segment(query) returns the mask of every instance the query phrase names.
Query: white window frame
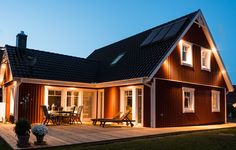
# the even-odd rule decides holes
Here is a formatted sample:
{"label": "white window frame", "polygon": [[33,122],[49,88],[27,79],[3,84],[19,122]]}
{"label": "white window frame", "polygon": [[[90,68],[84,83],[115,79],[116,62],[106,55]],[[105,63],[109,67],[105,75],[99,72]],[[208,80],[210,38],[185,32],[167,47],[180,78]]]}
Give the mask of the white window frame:
{"label": "white window frame", "polygon": [[[211,71],[211,50],[201,47],[201,70]],[[206,66],[203,66],[203,57],[202,57],[204,52],[208,54],[207,55],[206,57],[207,57],[206,59],[207,63],[206,61]]]}
{"label": "white window frame", "polygon": [[[181,40],[180,45],[181,59],[181,65],[192,67],[193,67],[193,55],[192,44],[188,42]],[[188,47],[186,55],[186,59],[188,60],[184,61],[183,59],[183,46]]]}
{"label": "white window frame", "polygon": [[[220,91],[212,90],[211,93],[211,102],[212,112],[220,112]],[[216,104],[217,108],[214,108],[213,105],[213,97],[214,99],[213,95],[216,94]]]}
{"label": "white window frame", "polygon": [[[183,113],[194,113],[195,111],[195,98],[194,94],[195,90],[194,88],[183,87],[182,90],[182,105]],[[185,94],[184,93],[186,92],[190,92],[190,96],[191,104],[189,108],[185,108],[184,104],[185,100]]]}

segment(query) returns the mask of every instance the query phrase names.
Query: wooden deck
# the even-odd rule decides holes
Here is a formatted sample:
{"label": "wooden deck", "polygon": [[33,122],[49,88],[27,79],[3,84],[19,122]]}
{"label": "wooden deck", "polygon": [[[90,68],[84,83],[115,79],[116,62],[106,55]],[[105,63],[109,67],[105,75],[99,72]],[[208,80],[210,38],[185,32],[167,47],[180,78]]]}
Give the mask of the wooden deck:
{"label": "wooden deck", "polygon": [[[168,134],[172,133],[185,132],[203,130],[210,130],[214,129],[227,128],[236,127],[236,123],[229,123],[227,124],[216,125],[194,126],[182,127],[160,128],[140,128],[136,127],[132,128],[128,127],[109,127],[103,128],[99,126],[85,125],[78,125],[56,126],[49,126],[49,133],[45,136],[45,140],[47,143],[47,145],[41,146],[37,146],[33,144],[36,139],[34,135],[31,134],[30,138],[31,148],[49,147],[58,146],[78,144],[85,144],[109,142],[118,140],[124,140],[142,137],[148,136]],[[0,136],[5,139],[6,142],[14,149],[20,149],[16,147],[17,139],[13,130],[14,125],[10,124],[0,124]]]}

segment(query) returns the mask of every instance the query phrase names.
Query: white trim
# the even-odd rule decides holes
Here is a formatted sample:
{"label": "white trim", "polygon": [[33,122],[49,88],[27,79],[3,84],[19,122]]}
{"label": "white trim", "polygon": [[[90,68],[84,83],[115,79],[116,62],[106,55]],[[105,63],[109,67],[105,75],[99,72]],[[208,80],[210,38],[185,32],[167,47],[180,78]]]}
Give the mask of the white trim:
{"label": "white trim", "polygon": [[[195,89],[193,88],[186,87],[182,87],[182,112],[185,113],[195,113]],[[184,106],[185,96],[185,92],[189,92],[190,94],[190,100],[191,100],[190,104],[191,104],[190,108],[185,108]]]}
{"label": "white trim", "polygon": [[[182,40],[179,41],[181,42],[179,42],[181,54],[180,53],[181,58],[180,56],[181,65],[192,67],[193,67],[193,54],[192,43]],[[188,48],[186,54],[186,61],[183,61],[183,46],[187,47]]]}
{"label": "white trim", "polygon": [[[135,125],[138,125],[143,126],[144,123],[143,120],[144,101],[143,103],[144,97],[143,98],[144,94],[144,86],[142,85],[138,85],[136,86],[132,86],[120,87],[120,112],[124,113],[125,111],[125,98],[124,100],[125,95],[125,91],[130,90],[128,91],[132,91],[132,120],[135,120]],[[141,119],[141,123],[140,125],[137,121],[137,114],[138,116],[137,109],[138,109],[137,106],[137,89],[141,89],[142,91],[142,110],[141,117],[142,121]]]}
{"label": "white trim", "polygon": [[222,73],[223,77],[225,80],[227,87],[229,91],[229,92],[233,92],[234,90],[233,85],[232,87],[232,83],[226,70],[223,62],[216,45],[212,35],[207,24],[203,15],[201,11],[200,11],[198,15],[201,16],[206,26],[206,28],[203,28],[203,30],[210,45],[213,53],[219,66]]}
{"label": "white trim", "polygon": [[152,79],[160,68],[161,66],[167,58],[173,51],[176,47],[179,42],[184,36],[195,21],[199,16],[202,17],[203,21],[206,25],[203,29],[204,32],[211,47],[213,53],[219,66],[222,73],[223,77],[225,80],[227,87],[229,90],[229,92],[233,92],[234,88],[233,89],[232,83],[226,70],[224,64],[220,55],[218,51],[215,43],[211,33],[203,15],[201,11],[199,9],[198,13],[189,24],[186,28],[184,32],[180,35],[178,40],[174,43],[168,52],[162,60],[154,70],[150,76],[148,77],[148,81],[151,81]]}
{"label": "white trim", "polygon": [[[203,70],[211,72],[211,50],[207,49],[203,47],[201,47],[201,70]],[[206,61],[207,65],[205,66],[203,66],[203,62],[202,59],[203,61],[202,56],[204,51],[205,53],[206,51],[207,55],[206,58],[207,56],[206,60],[207,62]]]}
{"label": "white trim", "polygon": [[[215,90],[211,90],[211,108],[212,112],[220,112],[220,104],[221,106],[220,99],[220,91]],[[216,94],[216,103],[218,104],[216,104],[218,108],[213,108],[213,95]]]}
{"label": "white trim", "polygon": [[224,88],[224,99],[225,107],[224,105],[225,109],[225,123],[227,123],[227,101],[226,92],[226,88]]}
{"label": "white trim", "polygon": [[152,128],[156,128],[156,79],[154,78],[152,83],[151,86],[150,93],[151,91],[150,95],[151,93],[151,100],[150,105],[151,103],[150,109],[151,107],[150,112],[150,121],[151,121],[150,123]]}
{"label": "white trim", "polygon": [[192,82],[183,81],[170,79],[160,78],[156,78],[156,79],[165,81],[174,82],[182,83],[195,85],[209,87],[219,88],[224,89],[224,87],[222,87],[211,85],[204,84]]}
{"label": "white trim", "polygon": [[[97,114],[97,118],[104,118],[104,89],[100,89],[99,88],[98,93],[97,97],[98,95],[97,104],[98,104],[97,107],[98,109]],[[101,93],[102,95],[102,100],[101,97]]]}
{"label": "white trim", "polygon": [[73,87],[90,88],[101,88],[117,86],[127,86],[133,84],[142,84],[144,79],[146,79],[146,77],[138,78],[129,79],[123,80],[119,80],[107,82],[96,83],[92,83],[74,82],[67,81],[49,80],[40,79],[28,78],[23,78],[15,77],[14,80],[19,80],[23,83],[43,84],[46,85],[51,86],[49,85],[56,86],[62,86],[60,85]]}
{"label": "white trim", "polygon": [[[160,68],[161,66],[167,58],[173,51],[175,49],[179,42],[184,36],[192,25],[196,19],[198,15],[196,15],[186,28],[176,41],[172,46],[168,52],[165,56],[157,66],[152,73],[148,78],[148,81],[151,81],[157,72]],[[198,13],[199,15],[199,12]]]}

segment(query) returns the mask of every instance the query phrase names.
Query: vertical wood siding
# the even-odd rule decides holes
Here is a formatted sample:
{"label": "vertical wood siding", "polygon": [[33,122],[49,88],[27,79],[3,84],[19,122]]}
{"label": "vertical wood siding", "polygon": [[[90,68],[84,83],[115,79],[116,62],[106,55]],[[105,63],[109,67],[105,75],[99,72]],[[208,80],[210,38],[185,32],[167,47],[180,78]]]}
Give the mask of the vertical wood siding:
{"label": "vertical wood siding", "polygon": [[187,33],[184,37],[183,39],[194,44],[192,48],[193,52],[193,67],[189,67],[187,66],[181,65],[181,53],[180,48],[178,45],[171,54],[163,64],[158,72],[157,71],[156,77],[158,78],[162,78],[176,80],[191,82],[218,86],[222,87],[226,87],[225,84],[222,74],[214,57],[212,53],[211,58],[211,72],[207,71],[201,70],[201,49],[200,45],[203,47],[211,49],[210,48],[210,47],[203,32],[201,28],[198,27],[198,25],[194,24]]}
{"label": "vertical wood siding", "polygon": [[[211,58],[211,72],[207,71],[201,70],[201,46],[210,49],[210,47],[204,34],[202,28],[195,24],[194,24],[186,34],[183,39],[184,40],[193,43],[192,51],[193,49],[193,67],[190,67],[181,65],[181,51],[178,45],[171,54],[163,64],[160,69],[157,73],[155,77],[160,78],[189,82],[197,83],[207,85],[212,85],[217,86],[222,88],[214,88],[203,86],[199,86],[188,84],[181,83],[170,81],[157,80],[156,89],[157,94],[156,97],[156,106],[157,108],[156,113],[157,127],[173,126],[192,125],[204,124],[219,123],[223,123],[225,115],[224,88],[227,88],[221,72],[215,58],[212,53]],[[182,87],[186,87],[195,88],[195,113],[182,113]],[[211,90],[220,90],[220,113],[211,113]]]}
{"label": "vertical wood siding", "polygon": [[144,118],[143,123],[144,127],[150,127],[150,109],[151,111],[150,106],[150,98],[151,100],[150,93],[150,88],[146,86],[144,86],[144,92],[143,90],[144,94],[144,99],[143,97],[144,103],[144,109],[143,107],[144,111],[143,109],[144,113],[143,111]]}
{"label": "vertical wood siding", "polygon": [[[175,126],[192,125],[207,124],[220,123],[224,123],[225,106],[224,95],[224,89],[220,88],[215,88],[205,87],[187,84],[157,80],[157,86],[156,93],[157,91],[156,103],[157,111],[156,113],[157,127]],[[195,100],[195,113],[182,113],[183,111],[182,91],[182,87],[186,87],[195,88],[195,94],[194,92]],[[211,90],[215,90],[220,91],[220,112],[212,112],[211,107]]]}
{"label": "vertical wood siding", "polygon": [[[22,83],[19,88],[19,108],[18,112],[19,116],[19,119],[24,117],[28,119],[33,123],[37,123],[42,121],[42,116],[43,118],[42,110],[41,112],[40,106],[44,104],[44,86],[42,85],[34,84],[30,84]],[[32,101],[31,101],[25,105],[27,106],[25,108],[23,104],[21,104],[21,103],[24,97],[27,96],[28,92]]]}
{"label": "vertical wood siding", "polygon": [[108,87],[110,88],[105,88],[104,91],[104,117],[107,118],[111,118],[116,114],[119,112],[120,112],[120,87]]}

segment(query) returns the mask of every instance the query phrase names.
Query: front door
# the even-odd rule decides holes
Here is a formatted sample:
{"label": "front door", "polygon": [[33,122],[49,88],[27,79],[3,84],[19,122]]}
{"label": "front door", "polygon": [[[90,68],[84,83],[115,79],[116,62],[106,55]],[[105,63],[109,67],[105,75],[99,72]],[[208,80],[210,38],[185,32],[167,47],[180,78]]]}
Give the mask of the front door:
{"label": "front door", "polygon": [[124,113],[125,112],[129,110],[131,112],[128,117],[129,117],[129,119],[135,120],[135,124],[138,125],[142,125],[143,121],[142,122],[143,114],[143,88],[140,86],[135,86],[131,88],[129,87],[125,88],[121,88],[121,95],[120,108],[120,112]]}

